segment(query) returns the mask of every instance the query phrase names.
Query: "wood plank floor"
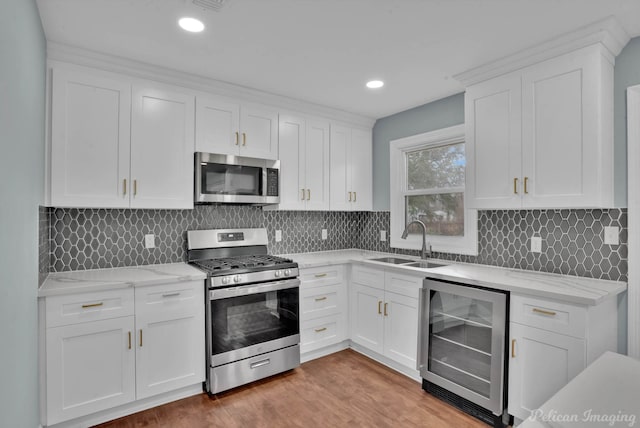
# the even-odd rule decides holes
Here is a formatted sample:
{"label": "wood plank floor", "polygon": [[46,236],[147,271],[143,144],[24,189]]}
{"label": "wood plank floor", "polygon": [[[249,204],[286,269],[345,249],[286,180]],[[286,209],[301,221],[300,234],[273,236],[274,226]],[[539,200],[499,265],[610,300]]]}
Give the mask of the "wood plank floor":
{"label": "wood plank floor", "polygon": [[302,364],[299,368],[258,382],[210,397],[203,394],[174,402],[100,425],[101,428],[140,427],[170,427],[174,428],[223,427],[253,428],[266,427],[432,427],[487,428],[488,426],[424,392],[418,383],[352,350],[346,350]]}

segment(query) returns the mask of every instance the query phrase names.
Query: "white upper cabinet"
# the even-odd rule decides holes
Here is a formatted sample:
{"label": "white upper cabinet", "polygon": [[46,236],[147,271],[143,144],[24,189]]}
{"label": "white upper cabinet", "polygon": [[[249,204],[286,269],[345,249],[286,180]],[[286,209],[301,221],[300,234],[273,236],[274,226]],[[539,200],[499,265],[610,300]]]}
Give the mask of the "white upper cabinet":
{"label": "white upper cabinet", "polygon": [[285,210],[329,210],[329,123],[318,120],[308,120],[300,117],[281,115],[279,122],[279,134],[281,186],[281,201],[278,208]]}
{"label": "white upper cabinet", "polygon": [[131,208],[193,208],[193,164],[194,142],[194,97],[163,86],[145,84],[133,86],[131,166],[131,178],[133,185],[131,200]]}
{"label": "white upper cabinet", "polygon": [[198,94],[196,102],[196,151],[211,153],[226,154],[268,159],[278,159],[278,112],[270,108],[252,104],[242,105],[227,98]]}
{"label": "white upper cabinet", "polygon": [[482,209],[539,208],[605,208],[613,206],[613,62],[602,45],[595,44],[468,87],[465,97],[467,164],[467,207]]}
{"label": "white upper cabinet", "polygon": [[344,211],[364,211],[372,209],[372,135],[371,130],[352,129],[347,127],[331,125],[330,162],[331,167],[330,186],[330,204],[331,210]]}
{"label": "white upper cabinet", "polygon": [[132,84],[132,80],[124,76],[70,66],[52,68],[51,107],[50,168],[48,180],[49,205],[60,207],[116,208],[193,208],[194,101],[194,97],[176,88],[158,85],[148,82]]}
{"label": "white upper cabinet", "polygon": [[129,195],[128,191],[130,135],[131,87],[129,82],[104,74],[60,68],[52,71],[51,111],[50,184],[50,205],[64,207],[68,206],[120,208],[129,206]]}

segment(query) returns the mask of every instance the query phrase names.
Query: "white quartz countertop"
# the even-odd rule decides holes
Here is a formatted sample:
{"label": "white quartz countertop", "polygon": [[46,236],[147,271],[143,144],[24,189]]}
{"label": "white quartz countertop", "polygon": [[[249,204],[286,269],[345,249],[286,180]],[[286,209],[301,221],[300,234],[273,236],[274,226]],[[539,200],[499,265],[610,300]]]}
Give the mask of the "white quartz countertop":
{"label": "white quartz countertop", "polygon": [[38,296],[40,297],[123,288],[196,280],[204,280],[206,277],[205,273],[185,263],[173,263],[130,267],[51,273],[39,289]]}
{"label": "white quartz countertop", "polygon": [[631,427],[640,425],[640,362],[630,357],[610,352],[606,352],[572,380],[540,407],[533,412],[532,416],[517,427],[520,428],[568,428],[579,427],[583,428],[610,427]]}
{"label": "white quartz countertop", "polygon": [[625,282],[603,280],[556,274],[504,268],[485,265],[461,263],[433,260],[435,262],[449,263],[447,266],[425,269],[372,261],[368,259],[383,257],[397,257],[405,259],[418,260],[417,257],[353,249],[310,253],[288,254],[282,256],[291,258],[298,263],[301,268],[305,268],[350,263],[358,263],[420,275],[427,277],[491,288],[527,295],[549,298],[577,304],[596,305],[625,291],[628,287]]}

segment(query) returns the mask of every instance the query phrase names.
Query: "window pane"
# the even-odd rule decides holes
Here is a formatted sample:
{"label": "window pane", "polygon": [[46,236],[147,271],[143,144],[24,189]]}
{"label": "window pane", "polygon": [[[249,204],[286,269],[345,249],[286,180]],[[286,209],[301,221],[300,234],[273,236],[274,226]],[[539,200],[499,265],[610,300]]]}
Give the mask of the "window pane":
{"label": "window pane", "polygon": [[[464,202],[463,193],[446,193],[442,194],[424,195],[406,196],[406,221],[405,225],[414,220],[420,220],[427,226],[427,234],[431,235],[452,236],[464,236]],[[412,234],[421,234],[422,232],[420,225],[412,225],[409,231]]]}
{"label": "window pane", "polygon": [[464,186],[465,180],[465,163],[464,142],[452,145],[429,148],[407,153],[407,178],[408,190],[427,189]]}

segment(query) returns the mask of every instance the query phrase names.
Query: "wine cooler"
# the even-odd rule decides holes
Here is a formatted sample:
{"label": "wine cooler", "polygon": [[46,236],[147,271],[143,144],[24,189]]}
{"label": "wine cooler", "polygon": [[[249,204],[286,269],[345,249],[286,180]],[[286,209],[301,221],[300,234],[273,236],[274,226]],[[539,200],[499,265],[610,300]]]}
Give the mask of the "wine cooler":
{"label": "wine cooler", "polygon": [[423,389],[460,408],[464,411],[494,426],[501,427],[506,405],[505,348],[508,300],[508,293],[428,278],[424,282],[420,297],[420,320],[418,369],[423,379]]}

